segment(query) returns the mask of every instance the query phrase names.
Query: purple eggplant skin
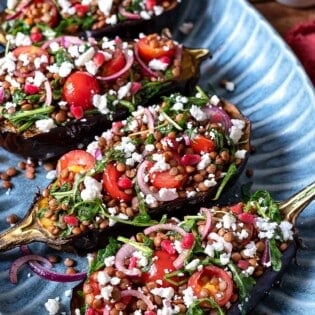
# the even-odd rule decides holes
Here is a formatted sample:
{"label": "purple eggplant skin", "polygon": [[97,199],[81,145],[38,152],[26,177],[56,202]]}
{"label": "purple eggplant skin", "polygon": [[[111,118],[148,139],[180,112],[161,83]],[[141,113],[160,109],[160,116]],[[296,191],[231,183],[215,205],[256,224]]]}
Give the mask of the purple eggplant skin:
{"label": "purple eggplant skin", "polygon": [[122,110],[115,113],[111,119],[103,115],[90,116],[78,121],[74,121],[64,126],[55,127],[48,132],[35,135],[28,138],[22,135],[11,132],[3,131],[0,132],[0,145],[5,149],[26,159],[29,158],[36,160],[46,161],[56,159],[70,150],[85,147],[94,140],[95,136],[100,134],[105,130],[111,127],[112,122],[126,118],[129,112]]}
{"label": "purple eggplant skin", "polygon": [[[255,307],[260,303],[263,298],[274,286],[278,284],[285,271],[292,261],[296,256],[297,251],[300,247],[300,241],[296,236],[295,239],[282,254],[282,259],[281,257],[282,265],[281,270],[277,272],[272,269],[271,267],[266,270],[265,271],[262,276],[258,278],[254,287],[252,288],[251,293],[246,304],[246,310],[245,314],[254,315],[258,313],[255,311]],[[239,308],[239,304],[237,302],[232,304],[231,308],[228,310],[227,315],[239,315],[243,314]]]}

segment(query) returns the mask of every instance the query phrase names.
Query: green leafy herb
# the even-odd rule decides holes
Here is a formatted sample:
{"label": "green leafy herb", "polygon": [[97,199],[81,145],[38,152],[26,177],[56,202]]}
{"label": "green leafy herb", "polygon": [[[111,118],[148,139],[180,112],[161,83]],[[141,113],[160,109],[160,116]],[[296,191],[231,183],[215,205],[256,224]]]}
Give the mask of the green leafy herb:
{"label": "green leafy herb", "polygon": [[275,239],[270,239],[269,242],[269,247],[270,257],[272,268],[276,271],[280,271],[282,266],[282,262],[281,260],[282,254],[278,247],[277,246]]}
{"label": "green leafy herb", "polygon": [[117,239],[117,240],[126,244],[128,244],[132,246],[136,249],[140,251],[147,257],[152,257],[153,253],[153,250],[149,247],[145,245],[142,243],[137,242],[121,236],[120,235]]}
{"label": "green leafy herb", "polygon": [[194,300],[192,304],[189,307],[186,313],[186,315],[205,315],[209,313],[209,311],[206,311],[199,305],[203,303],[208,303],[211,307],[217,311],[216,315],[224,315],[224,312],[218,304],[211,298],[201,298],[203,299],[198,299]]}

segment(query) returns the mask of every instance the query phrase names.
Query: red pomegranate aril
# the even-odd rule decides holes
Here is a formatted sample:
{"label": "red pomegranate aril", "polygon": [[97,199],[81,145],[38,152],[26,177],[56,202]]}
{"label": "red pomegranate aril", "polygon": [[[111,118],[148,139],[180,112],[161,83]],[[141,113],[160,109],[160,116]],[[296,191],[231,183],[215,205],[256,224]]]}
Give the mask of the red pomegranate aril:
{"label": "red pomegranate aril", "polygon": [[39,87],[35,85],[31,84],[26,84],[24,87],[24,91],[25,93],[30,95],[37,94],[39,91]]}
{"label": "red pomegranate aril", "polygon": [[255,216],[254,215],[250,213],[245,212],[243,213],[238,214],[238,219],[245,223],[252,224],[250,225],[254,224],[255,218]]}
{"label": "red pomegranate aril", "polygon": [[239,203],[235,204],[229,207],[232,212],[237,215],[241,214],[242,212],[243,214],[243,205],[242,203]]}
{"label": "red pomegranate aril", "polygon": [[191,249],[194,243],[195,239],[194,235],[192,234],[194,233],[187,233],[183,238],[181,244],[182,248],[185,249]]}
{"label": "red pomegranate aril", "polygon": [[138,259],[137,257],[133,256],[131,258],[130,256],[128,268],[131,269],[135,268],[137,267]]}
{"label": "red pomegranate aril", "polygon": [[31,33],[30,36],[31,41],[34,43],[40,42],[43,38],[43,34],[39,32],[33,32],[35,33]]}
{"label": "red pomegranate aril", "polygon": [[129,178],[125,177],[121,177],[118,179],[118,183],[117,183],[119,188],[124,189],[128,189],[132,188],[133,185],[131,180]]}
{"label": "red pomegranate aril", "polygon": [[168,66],[171,62],[171,59],[167,56],[162,56],[164,57],[159,57],[161,58],[157,59],[163,63],[167,64]]}
{"label": "red pomegranate aril", "polygon": [[240,269],[245,270],[249,267],[249,262],[246,260],[244,260],[242,259],[238,261],[237,265]]}
{"label": "red pomegranate aril", "polygon": [[198,164],[201,160],[201,159],[200,155],[196,154],[186,154],[182,156],[181,160],[181,164],[185,166],[192,166]]}
{"label": "red pomegranate aril", "polygon": [[77,119],[81,119],[83,117],[84,113],[83,108],[80,106],[73,106],[73,104],[70,108],[71,114]]}
{"label": "red pomegranate aril", "polygon": [[69,225],[74,226],[78,225],[79,220],[78,219],[78,218],[73,215],[65,215],[63,219],[65,223]]}
{"label": "red pomegranate aril", "polygon": [[161,248],[165,251],[170,254],[175,254],[176,252],[176,251],[175,247],[174,247],[172,242],[169,240],[162,240],[161,243]]}

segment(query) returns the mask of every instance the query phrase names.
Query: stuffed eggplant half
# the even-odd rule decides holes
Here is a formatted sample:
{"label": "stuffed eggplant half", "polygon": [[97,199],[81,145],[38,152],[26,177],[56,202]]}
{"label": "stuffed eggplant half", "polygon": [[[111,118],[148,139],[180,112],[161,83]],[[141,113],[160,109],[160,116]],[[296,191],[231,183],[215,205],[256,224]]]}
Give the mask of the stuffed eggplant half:
{"label": "stuffed eggplant half", "polygon": [[71,308],[73,314],[138,314],[152,315],[160,314],[246,314],[261,298],[264,293],[273,285],[274,281],[288,264],[294,255],[296,248],[293,225],[270,196],[266,191],[257,191],[246,201],[229,206],[202,208],[194,215],[188,215],[181,221],[174,218],[149,227],[129,239],[125,237],[110,238],[107,246],[96,254],[89,268],[88,277],[73,295]]}
{"label": "stuffed eggplant half", "polygon": [[105,38],[99,41],[91,39],[84,41],[77,37],[63,36],[47,42],[40,47],[34,46],[21,46],[7,53],[0,60],[0,144],[6,149],[23,156],[42,160],[55,158],[72,149],[85,146],[94,139],[94,135],[99,134],[110,126],[110,121],[123,119],[139,105],[144,105],[161,95],[169,93],[174,89],[181,91],[187,90],[198,79],[200,62],[209,54],[205,49],[187,49],[168,37],[154,33],[146,36],[142,35],[130,42],[126,42],[117,37],[112,40]]}
{"label": "stuffed eggplant half", "polygon": [[36,44],[64,35],[76,35],[88,37],[116,36],[118,35],[130,38],[137,35],[141,31],[146,30],[150,32],[154,32],[171,25],[170,18],[174,10],[181,1],[175,0],[149,0],[115,1],[111,0],[101,1],[84,1],[38,0],[34,1],[24,0],[18,1],[7,1],[7,6],[2,15],[1,27],[4,35],[4,40],[19,46],[21,42],[31,44]]}
{"label": "stuffed eggplant half", "polygon": [[250,124],[235,106],[220,99],[215,95],[209,97],[198,87],[196,96],[187,96],[177,93],[164,98],[163,102],[147,107],[139,107],[125,120],[113,123],[112,128],[106,131],[94,141],[88,145],[87,150],[74,150],[67,153],[58,160],[56,172],[57,179],[44,190],[33,206],[28,218],[15,226],[20,232],[5,232],[0,241],[2,250],[24,243],[40,240],[55,246],[70,243],[73,239],[84,235],[89,231],[101,230],[106,231],[117,222],[137,226],[144,226],[152,224],[150,216],[156,213],[160,215],[168,211],[180,211],[183,205],[192,205],[207,200],[218,199],[222,191],[243,169],[249,152]]}

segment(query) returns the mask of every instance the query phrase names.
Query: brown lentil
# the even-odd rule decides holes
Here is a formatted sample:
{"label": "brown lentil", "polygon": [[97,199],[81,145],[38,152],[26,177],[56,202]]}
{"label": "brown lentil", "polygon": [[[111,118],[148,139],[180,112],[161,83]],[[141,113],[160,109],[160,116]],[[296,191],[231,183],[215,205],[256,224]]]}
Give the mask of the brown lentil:
{"label": "brown lentil", "polygon": [[6,221],[8,224],[13,225],[11,224],[15,224],[19,221],[19,217],[15,214],[11,214],[7,216]]}

